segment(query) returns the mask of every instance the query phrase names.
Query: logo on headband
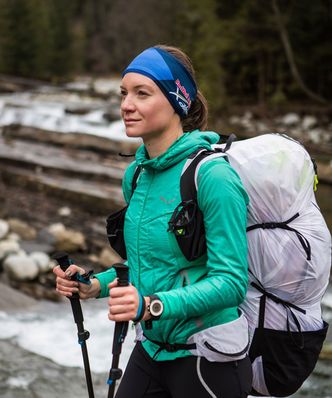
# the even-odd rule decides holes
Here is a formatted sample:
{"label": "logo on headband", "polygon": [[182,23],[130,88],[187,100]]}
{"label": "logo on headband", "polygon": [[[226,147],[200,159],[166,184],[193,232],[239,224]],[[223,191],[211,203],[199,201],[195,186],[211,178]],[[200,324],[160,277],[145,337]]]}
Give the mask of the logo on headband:
{"label": "logo on headband", "polygon": [[183,110],[186,115],[191,105],[191,101],[190,96],[185,88],[178,79],[174,81],[177,87],[176,92],[171,92],[170,90],[169,94],[171,94],[175,95],[176,99],[180,106]]}

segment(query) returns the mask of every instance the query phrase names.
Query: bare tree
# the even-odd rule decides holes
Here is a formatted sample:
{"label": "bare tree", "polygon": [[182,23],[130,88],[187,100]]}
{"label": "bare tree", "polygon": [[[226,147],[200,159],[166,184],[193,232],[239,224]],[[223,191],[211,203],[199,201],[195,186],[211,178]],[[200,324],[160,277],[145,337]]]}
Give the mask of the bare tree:
{"label": "bare tree", "polygon": [[307,87],[302,78],[297,67],[294,57],[294,55],[288,35],[288,33],[284,23],[282,17],[278,4],[278,0],[272,0],[272,6],[274,13],[277,25],[281,39],[286,55],[287,60],[290,67],[291,72],[294,79],[305,94],[312,99],[321,103],[328,103],[324,98],[313,92]]}

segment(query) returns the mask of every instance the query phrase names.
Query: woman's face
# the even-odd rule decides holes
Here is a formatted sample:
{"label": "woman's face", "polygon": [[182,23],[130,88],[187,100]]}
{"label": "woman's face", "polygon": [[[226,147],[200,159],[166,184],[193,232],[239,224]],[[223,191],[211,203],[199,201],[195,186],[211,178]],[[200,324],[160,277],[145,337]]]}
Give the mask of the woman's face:
{"label": "woman's face", "polygon": [[121,115],[125,125],[127,137],[142,137],[144,141],[159,137],[168,132],[172,132],[180,124],[180,118],[156,84],[152,80],[147,77],[137,73],[128,73],[122,78],[121,91],[122,100],[121,103]]}

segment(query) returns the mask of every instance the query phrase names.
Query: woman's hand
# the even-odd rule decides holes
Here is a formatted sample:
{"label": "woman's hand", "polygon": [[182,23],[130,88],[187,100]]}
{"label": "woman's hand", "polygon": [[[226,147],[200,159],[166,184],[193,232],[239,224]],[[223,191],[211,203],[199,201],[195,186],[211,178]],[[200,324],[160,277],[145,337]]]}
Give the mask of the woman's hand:
{"label": "woman's hand", "polygon": [[53,271],[56,276],[56,291],[62,295],[68,297],[72,297],[73,293],[78,293],[81,299],[86,299],[96,297],[100,294],[100,285],[99,280],[95,278],[91,279],[91,283],[90,285],[70,280],[71,276],[78,272],[79,274],[83,275],[86,271],[82,268],[72,264],[68,268],[65,272],[58,266],[54,267]]}
{"label": "woman's hand", "polygon": [[[132,285],[122,287],[118,287],[117,283],[117,279],[116,279],[107,286],[110,290],[110,297],[108,301],[109,308],[108,317],[110,320],[118,322],[134,320],[137,316],[139,306],[140,302],[140,295],[137,289]],[[145,310],[144,320],[148,319],[147,310]],[[148,298],[144,297],[145,302],[147,303],[147,299]]]}

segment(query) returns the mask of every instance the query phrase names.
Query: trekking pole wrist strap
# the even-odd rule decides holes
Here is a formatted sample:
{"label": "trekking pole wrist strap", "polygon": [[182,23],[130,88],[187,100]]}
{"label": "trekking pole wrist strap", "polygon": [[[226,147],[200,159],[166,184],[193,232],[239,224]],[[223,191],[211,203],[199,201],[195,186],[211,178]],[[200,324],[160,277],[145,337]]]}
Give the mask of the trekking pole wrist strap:
{"label": "trekking pole wrist strap", "polygon": [[143,295],[139,292],[138,291],[139,299],[139,304],[136,316],[133,320],[134,323],[136,323],[140,322],[143,318],[145,313],[146,307],[145,299]]}
{"label": "trekking pole wrist strap", "polygon": [[77,272],[75,275],[75,280],[81,283],[89,285],[91,284],[91,280],[90,278],[94,272],[95,271],[91,270],[83,274],[82,275]]}

